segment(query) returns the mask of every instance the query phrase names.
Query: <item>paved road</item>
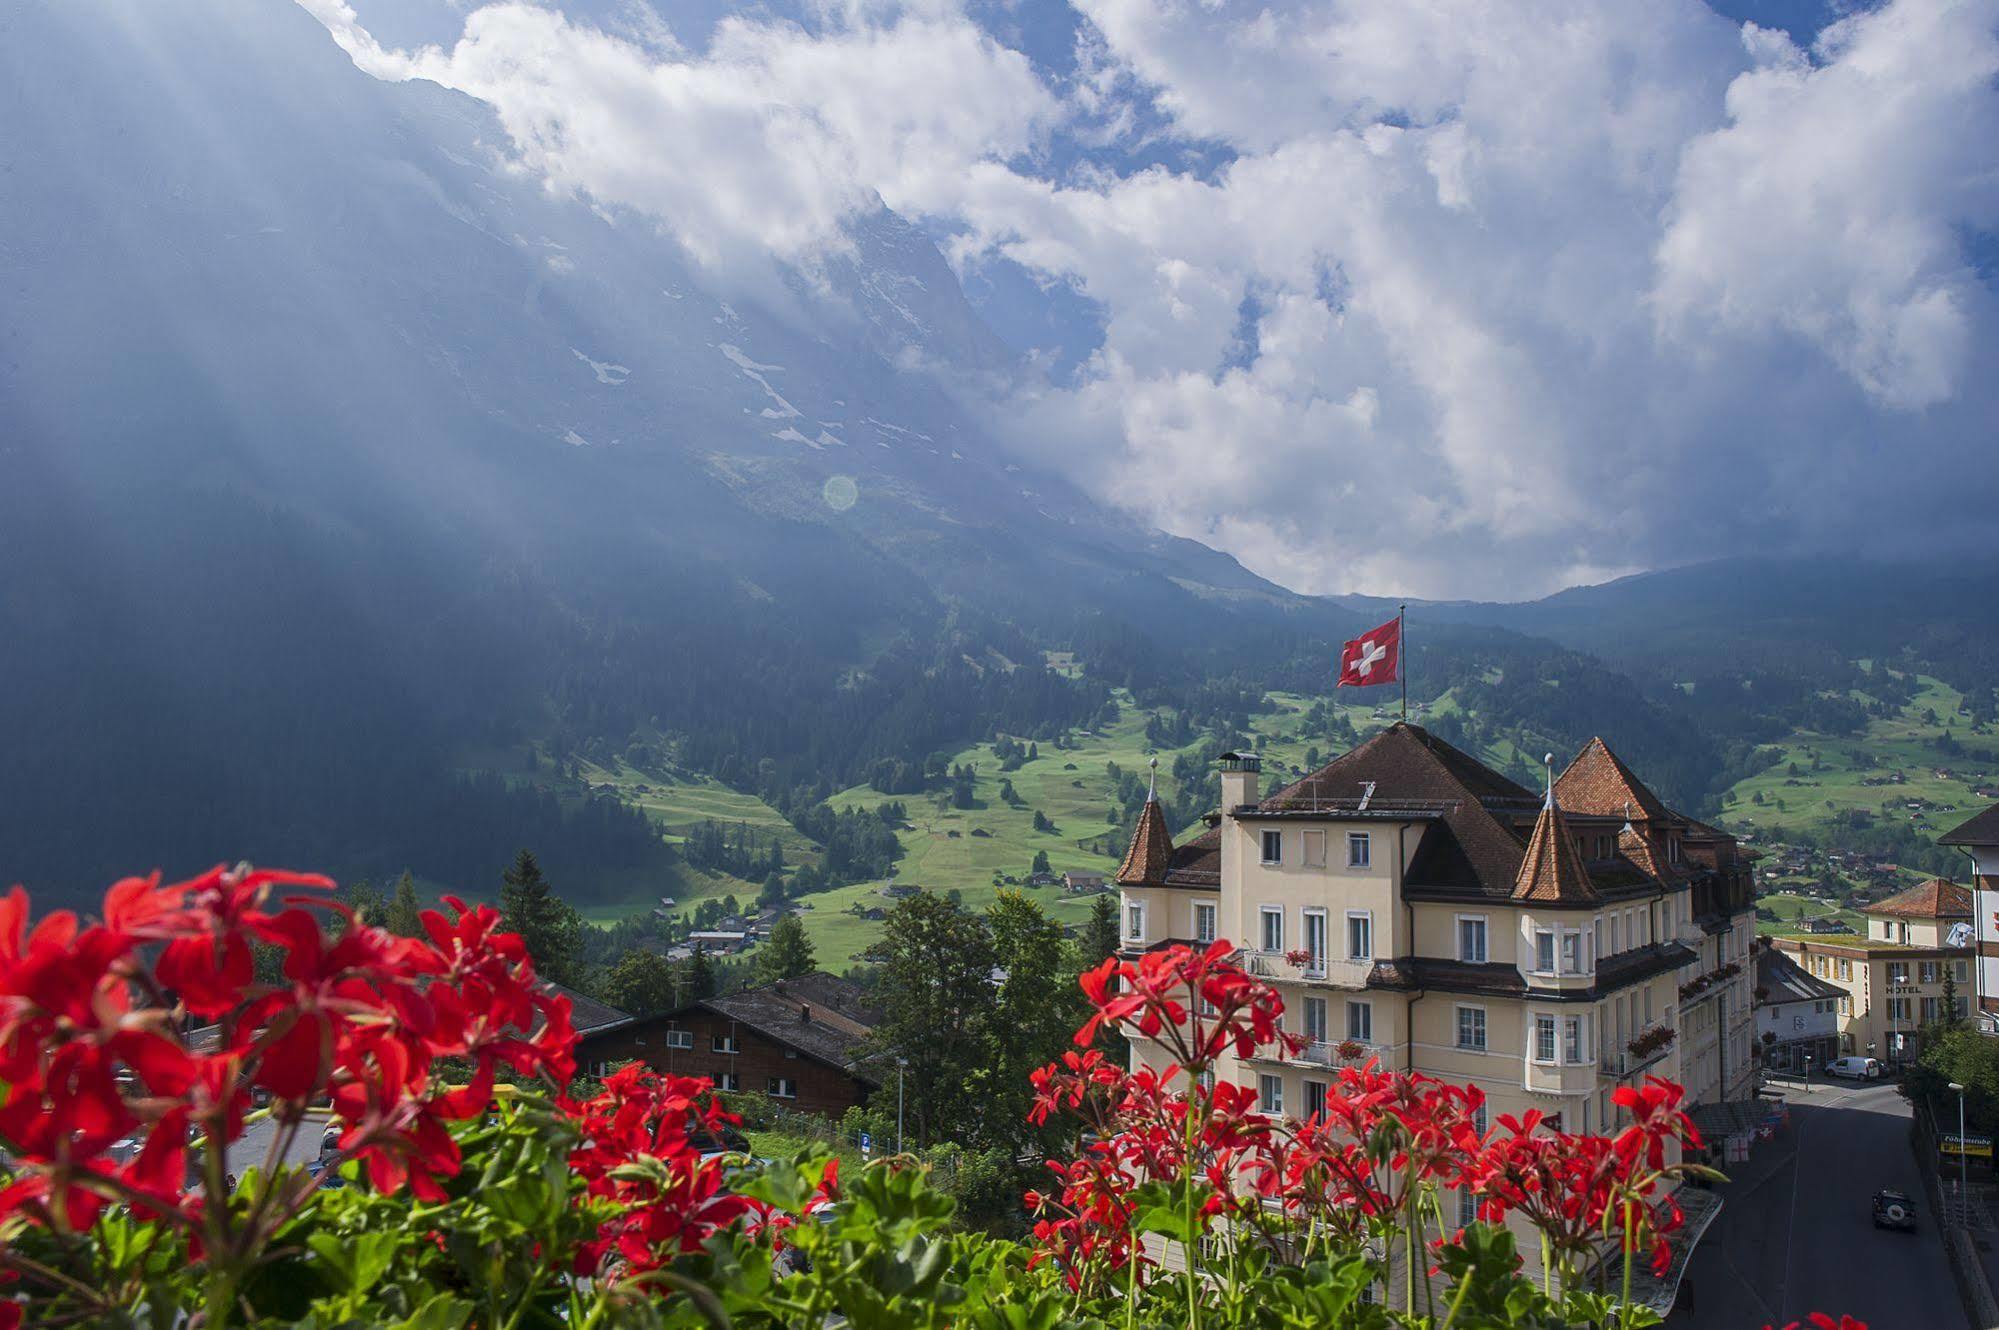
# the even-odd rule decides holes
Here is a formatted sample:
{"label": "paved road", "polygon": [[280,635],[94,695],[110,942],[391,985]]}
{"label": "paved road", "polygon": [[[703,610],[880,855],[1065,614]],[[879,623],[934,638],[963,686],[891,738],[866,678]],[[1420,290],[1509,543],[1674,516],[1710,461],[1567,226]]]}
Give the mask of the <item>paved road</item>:
{"label": "paved road", "polygon": [[[1759,1147],[1757,1158],[1723,1189],[1724,1209],[1697,1249],[1689,1271],[1695,1290],[1696,1310],[1676,1314],[1668,1325],[1695,1330],[1740,1330],[1801,1320],[1810,1311],[1853,1314],[1877,1330],[1959,1330],[1967,1324],[1941,1246],[1935,1215],[1928,1213],[1908,1138],[1909,1108],[1892,1086],[1819,1086],[1810,1095],[1792,1094],[1790,1128]],[[1873,1228],[1869,1206],[1872,1191],[1887,1185],[1917,1196],[1922,1228],[1914,1235]]]}

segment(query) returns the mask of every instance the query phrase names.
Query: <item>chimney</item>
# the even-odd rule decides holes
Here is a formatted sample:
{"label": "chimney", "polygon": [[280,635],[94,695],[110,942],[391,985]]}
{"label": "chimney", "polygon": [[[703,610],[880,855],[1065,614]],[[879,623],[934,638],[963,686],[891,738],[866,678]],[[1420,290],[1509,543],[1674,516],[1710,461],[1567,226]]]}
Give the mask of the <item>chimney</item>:
{"label": "chimney", "polygon": [[1257,803],[1259,791],[1260,759],[1256,754],[1248,752],[1226,752],[1220,758],[1221,810],[1224,818],[1230,817],[1238,807]]}
{"label": "chimney", "polygon": [[809,1023],[811,1019],[812,1013],[811,1007],[807,1004],[801,1003],[800,1012],[800,1021]]}

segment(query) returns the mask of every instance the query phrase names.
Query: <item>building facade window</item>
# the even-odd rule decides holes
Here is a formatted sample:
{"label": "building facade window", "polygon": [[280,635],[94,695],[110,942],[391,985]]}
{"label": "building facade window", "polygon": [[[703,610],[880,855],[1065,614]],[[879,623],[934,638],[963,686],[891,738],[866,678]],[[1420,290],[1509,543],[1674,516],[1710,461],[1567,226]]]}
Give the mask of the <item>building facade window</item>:
{"label": "building facade window", "polygon": [[1852,977],[1852,964],[1850,959],[1842,958],[1838,961],[1838,979],[1850,981]]}
{"label": "building facade window", "polygon": [[1887,967],[1887,981],[1891,984],[1902,984],[1908,981],[1908,966],[1906,962],[1888,962]]}
{"label": "building facade window", "polygon": [[1348,833],[1347,838],[1348,864],[1349,868],[1367,868],[1371,866],[1371,837],[1369,833]]}
{"label": "building facade window", "polygon": [[1455,1191],[1456,1203],[1456,1227],[1460,1229],[1467,1228],[1477,1220],[1478,1198],[1476,1192],[1469,1188],[1460,1188]]}
{"label": "building facade window", "polygon": [[1938,963],[1934,961],[1921,961],[1919,965],[1920,982],[1927,984],[1936,982],[1938,977]]}
{"label": "building facade window", "polygon": [[1327,866],[1327,833],[1322,830],[1305,830],[1302,834],[1302,862],[1304,866],[1322,868]]}
{"label": "building facade window", "polygon": [[1485,1051],[1487,1044],[1486,1012],[1480,1007],[1458,1006],[1456,1010],[1457,1048],[1473,1051]]}
{"label": "building facade window", "polygon": [[732,1055],[739,1052],[735,1035],[731,1034],[711,1034],[711,1052]]}
{"label": "building facade window", "polygon": [[715,1090],[727,1092],[735,1092],[740,1090],[740,1078],[738,1074],[733,1072],[722,1072],[711,1075]]}
{"label": "building facade window", "polygon": [[1283,1081],[1281,1077],[1267,1074],[1259,1075],[1259,1108],[1262,1113],[1273,1115],[1283,1114],[1284,1109]]}
{"label": "building facade window", "polygon": [[798,1096],[796,1080],[787,1077],[773,1076],[767,1078],[767,1093],[774,1098],[794,1099]]}
{"label": "building facade window", "polygon": [[1582,935],[1578,930],[1564,930],[1561,935],[1561,957],[1562,973],[1566,975],[1584,974]]}
{"label": "building facade window", "polygon": [[1535,961],[1534,968],[1537,973],[1550,974],[1555,972],[1556,936],[1552,930],[1540,929],[1535,932]]}
{"label": "building facade window", "polygon": [[1580,1064],[1587,1060],[1587,1044],[1584,1018],[1578,1016],[1569,1016],[1564,1018],[1564,1039],[1563,1043],[1564,1061],[1571,1064]]}
{"label": "building facade window", "polygon": [[1193,906],[1194,926],[1194,933],[1196,941],[1204,944],[1213,942],[1217,935],[1216,921],[1217,917],[1217,909],[1216,904],[1201,902]]}
{"label": "building facade window", "polygon": [[1264,864],[1280,864],[1282,860],[1282,832],[1277,830],[1264,830],[1261,834],[1261,857]]}
{"label": "building facade window", "polygon": [[693,1032],[684,1030],[670,1029],[665,1032],[665,1045],[668,1049],[683,1050],[691,1050],[694,1046],[694,1037]]}
{"label": "building facade window", "polygon": [[1307,996],[1304,1001],[1303,1011],[1304,1035],[1309,1042],[1319,1044],[1328,1043],[1327,1006],[1327,999]]}
{"label": "building facade window", "polygon": [[1308,971],[1315,974],[1324,974],[1329,951],[1328,924],[1325,910],[1315,907],[1304,910],[1303,914]]}
{"label": "building facade window", "polygon": [[1146,938],[1145,919],[1145,906],[1139,902],[1128,902],[1125,907],[1126,937],[1128,941],[1142,941]]}
{"label": "building facade window", "polygon": [[1260,908],[1261,950],[1268,954],[1280,954],[1285,950],[1284,939],[1284,917],[1281,907],[1265,906]]}
{"label": "building facade window", "polygon": [[1371,913],[1360,911],[1349,911],[1346,917],[1347,926],[1348,960],[1367,960],[1373,957]]}
{"label": "building facade window", "polygon": [[1557,1059],[1557,1024],[1554,1015],[1538,1014],[1534,1018],[1534,1057],[1537,1062],[1553,1064]]}
{"label": "building facade window", "polygon": [[1311,1080],[1303,1081],[1304,1109],[1307,1118],[1315,1118],[1324,1116],[1328,1093],[1327,1083]]}
{"label": "building facade window", "polygon": [[1852,1013],[1851,998],[1847,996],[1843,996],[1838,999],[1838,1015],[1842,1017],[1849,1017]]}
{"label": "building facade window", "polygon": [[1488,958],[1488,922],[1486,916],[1461,916],[1457,920],[1458,928],[1459,960],[1472,963],[1485,963]]}
{"label": "building facade window", "polygon": [[1347,1027],[1347,1038],[1364,1042],[1373,1042],[1372,1013],[1371,1002],[1351,1000],[1346,1003]]}

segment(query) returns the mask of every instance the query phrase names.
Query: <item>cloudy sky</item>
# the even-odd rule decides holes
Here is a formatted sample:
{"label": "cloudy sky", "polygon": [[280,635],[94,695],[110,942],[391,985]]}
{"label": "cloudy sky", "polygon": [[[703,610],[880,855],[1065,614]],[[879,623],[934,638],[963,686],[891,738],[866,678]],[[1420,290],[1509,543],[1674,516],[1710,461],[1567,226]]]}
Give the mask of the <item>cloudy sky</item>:
{"label": "cloudy sky", "polygon": [[492,105],[522,166],[561,190],[656,219],[720,282],[751,282],[773,263],[804,270],[843,243],[842,223],[880,200],[931,231],[993,327],[1023,354],[1024,373],[984,414],[1005,444],[1161,526],[1229,550],[1254,569],[1297,588],[1515,597],[1644,568],[1746,551],[1968,549],[1991,534],[1999,480],[1990,450],[1999,416],[1999,0],[1894,0],[1872,7],[1738,0],[1725,12],[1693,0],[1075,0],[828,0],[790,8],[656,0],[572,0],[558,7],[403,0],[301,0],[370,74],[435,79]]}

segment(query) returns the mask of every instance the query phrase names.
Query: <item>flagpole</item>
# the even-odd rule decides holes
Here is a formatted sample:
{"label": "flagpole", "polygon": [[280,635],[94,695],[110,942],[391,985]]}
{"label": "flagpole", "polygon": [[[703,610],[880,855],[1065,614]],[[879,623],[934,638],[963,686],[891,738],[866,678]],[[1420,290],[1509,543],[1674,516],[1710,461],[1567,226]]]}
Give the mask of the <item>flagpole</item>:
{"label": "flagpole", "polygon": [[1398,673],[1401,683],[1401,719],[1406,723],[1408,706],[1407,701],[1407,671],[1406,602],[1398,606],[1398,652],[1397,657]]}

